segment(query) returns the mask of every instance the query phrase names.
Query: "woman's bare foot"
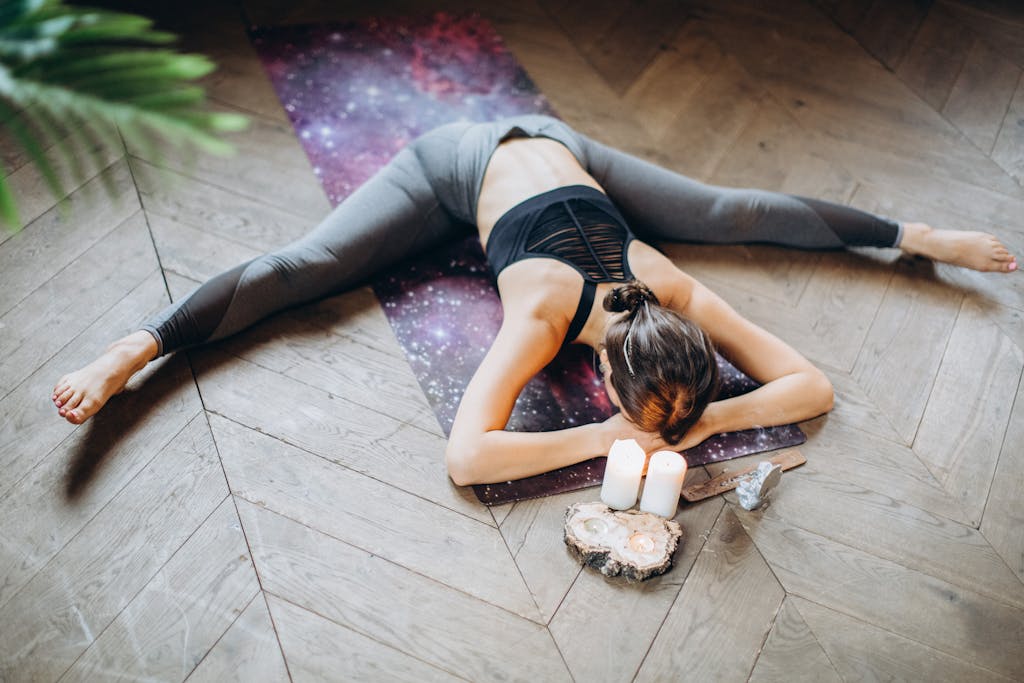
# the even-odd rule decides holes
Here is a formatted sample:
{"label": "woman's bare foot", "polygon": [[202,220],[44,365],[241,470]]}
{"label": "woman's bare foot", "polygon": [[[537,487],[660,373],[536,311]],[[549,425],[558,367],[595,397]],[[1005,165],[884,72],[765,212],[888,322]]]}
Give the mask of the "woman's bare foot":
{"label": "woman's bare foot", "polygon": [[938,261],[986,272],[1011,272],[1017,270],[1018,266],[1016,259],[996,237],[988,233],[952,230],[938,230],[922,223],[904,223],[904,233],[899,247],[909,253],[923,256]]}
{"label": "woman's bare foot", "polygon": [[60,415],[73,424],[80,424],[98,412],[111,397],[122,390],[131,376],[140,370],[157,355],[157,342],[149,332],[138,331],[111,344],[103,354],[86,366],[61,378],[54,388],[52,399]]}

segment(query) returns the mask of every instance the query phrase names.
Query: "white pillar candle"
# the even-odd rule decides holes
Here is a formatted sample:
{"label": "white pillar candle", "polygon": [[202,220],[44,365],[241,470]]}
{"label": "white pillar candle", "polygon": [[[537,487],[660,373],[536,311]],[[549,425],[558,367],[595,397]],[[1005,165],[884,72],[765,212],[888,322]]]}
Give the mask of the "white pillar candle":
{"label": "white pillar candle", "polygon": [[601,492],[601,500],[611,508],[619,510],[629,509],[635,504],[646,458],[646,453],[633,438],[626,440],[616,440],[611,447],[608,457]]}
{"label": "white pillar candle", "polygon": [[652,455],[648,465],[647,475],[640,505],[640,511],[649,512],[667,518],[673,518],[676,513],[682,486],[687,468],[685,459],[678,453],[670,451],[658,451]]}

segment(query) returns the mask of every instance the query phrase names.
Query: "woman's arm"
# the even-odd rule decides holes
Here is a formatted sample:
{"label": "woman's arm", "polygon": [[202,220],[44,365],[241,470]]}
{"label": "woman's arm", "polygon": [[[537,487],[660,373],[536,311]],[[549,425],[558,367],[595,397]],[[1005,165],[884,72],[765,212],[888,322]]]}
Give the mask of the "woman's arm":
{"label": "woman's arm", "polygon": [[708,332],[719,351],[738,368],[763,385],[750,393],[710,404],[699,422],[681,445],[690,447],[714,434],[750,428],[788,424],[812,418],[831,410],[833,403],[833,388],[828,378],[797,351],[774,335],[742,317],[721,298],[689,276],[681,273],[670,302],[674,308],[696,322]]}
{"label": "woman's arm", "polygon": [[525,433],[504,431],[517,398],[528,381],[555,357],[565,335],[539,315],[523,317],[507,316],[493,344],[468,385],[456,415],[446,450],[446,462],[450,476],[457,485],[499,482],[531,476],[608,453],[613,437],[613,424],[598,423],[549,432]]}

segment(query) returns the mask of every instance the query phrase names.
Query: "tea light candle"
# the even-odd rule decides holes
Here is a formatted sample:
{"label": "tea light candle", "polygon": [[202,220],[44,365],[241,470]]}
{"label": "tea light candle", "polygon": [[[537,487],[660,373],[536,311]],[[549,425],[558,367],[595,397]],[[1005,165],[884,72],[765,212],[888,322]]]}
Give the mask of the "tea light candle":
{"label": "tea light candle", "polygon": [[670,451],[658,451],[652,455],[648,465],[647,475],[640,506],[640,511],[649,512],[667,518],[673,518],[677,510],[681,489],[687,468],[685,459],[678,453]]}
{"label": "tea light candle", "polygon": [[617,440],[613,443],[608,456],[601,492],[601,500],[612,509],[623,510],[631,508],[636,501],[646,457],[646,453],[633,438],[626,440]]}

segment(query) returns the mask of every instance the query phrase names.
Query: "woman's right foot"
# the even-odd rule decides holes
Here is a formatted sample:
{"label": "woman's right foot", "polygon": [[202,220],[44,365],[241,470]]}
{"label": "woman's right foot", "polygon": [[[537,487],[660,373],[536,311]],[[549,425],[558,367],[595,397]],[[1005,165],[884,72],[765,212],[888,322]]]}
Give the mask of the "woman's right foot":
{"label": "woman's right foot", "polygon": [[1013,272],[1019,267],[1015,256],[993,235],[981,232],[935,229],[923,223],[905,223],[903,237],[900,246],[906,252],[930,258],[934,260],[984,272]]}
{"label": "woman's right foot", "polygon": [[103,354],[86,366],[63,377],[57,382],[51,397],[61,416],[73,424],[81,424],[99,411],[112,396],[122,391],[129,379],[157,355],[157,344],[153,336],[145,331],[139,331],[114,342]]}

